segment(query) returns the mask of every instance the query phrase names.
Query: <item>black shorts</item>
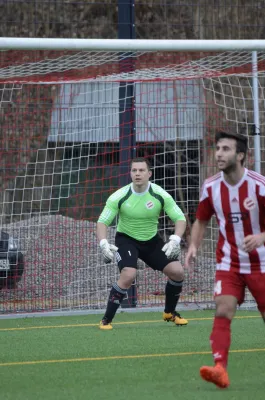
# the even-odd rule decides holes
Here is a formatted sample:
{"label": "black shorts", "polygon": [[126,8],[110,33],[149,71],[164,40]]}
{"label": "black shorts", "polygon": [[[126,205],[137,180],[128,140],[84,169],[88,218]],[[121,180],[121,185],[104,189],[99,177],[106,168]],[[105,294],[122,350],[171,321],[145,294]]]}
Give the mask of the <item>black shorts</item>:
{"label": "black shorts", "polygon": [[148,266],[154,270],[162,271],[170,262],[174,261],[178,261],[178,258],[172,259],[168,259],[162,249],[165,243],[162,239],[158,234],[151,239],[147,241],[139,241],[123,233],[117,232],[115,239],[115,244],[118,248],[118,252],[116,254],[116,258],[120,272],[124,267],[131,267],[137,269],[137,262],[138,258],[145,262]]}

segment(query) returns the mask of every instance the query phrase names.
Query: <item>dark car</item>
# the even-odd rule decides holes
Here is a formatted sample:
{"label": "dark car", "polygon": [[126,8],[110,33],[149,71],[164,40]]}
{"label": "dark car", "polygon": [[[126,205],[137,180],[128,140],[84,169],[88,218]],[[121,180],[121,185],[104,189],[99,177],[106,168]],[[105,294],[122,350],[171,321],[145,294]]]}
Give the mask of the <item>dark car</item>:
{"label": "dark car", "polygon": [[4,231],[0,231],[0,290],[4,288],[11,289],[15,288],[17,283],[21,280],[24,269],[24,264],[23,255],[19,249],[18,240],[14,238]]}

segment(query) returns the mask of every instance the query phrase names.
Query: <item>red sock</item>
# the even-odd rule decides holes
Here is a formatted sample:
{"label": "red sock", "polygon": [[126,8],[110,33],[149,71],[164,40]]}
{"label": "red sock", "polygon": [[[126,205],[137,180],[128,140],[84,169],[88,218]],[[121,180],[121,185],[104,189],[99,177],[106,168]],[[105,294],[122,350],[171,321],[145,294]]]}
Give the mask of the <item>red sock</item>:
{"label": "red sock", "polygon": [[231,329],[230,331],[231,320],[225,317],[215,317],[214,321],[213,326],[212,332],[210,336],[210,341],[215,364],[218,363],[222,363],[225,368],[227,367],[228,359],[228,354],[231,342]]}

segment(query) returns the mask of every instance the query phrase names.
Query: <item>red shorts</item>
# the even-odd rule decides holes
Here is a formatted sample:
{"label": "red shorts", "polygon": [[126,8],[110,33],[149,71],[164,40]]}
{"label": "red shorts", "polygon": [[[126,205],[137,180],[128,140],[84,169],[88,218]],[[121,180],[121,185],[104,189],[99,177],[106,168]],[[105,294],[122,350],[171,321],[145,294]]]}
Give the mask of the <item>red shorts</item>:
{"label": "red shorts", "polygon": [[243,274],[233,271],[220,271],[216,271],[215,280],[214,296],[225,295],[231,295],[237,298],[239,306],[244,302],[245,294],[245,289],[248,288],[250,292],[256,301],[258,308],[261,313],[265,312],[265,273]]}

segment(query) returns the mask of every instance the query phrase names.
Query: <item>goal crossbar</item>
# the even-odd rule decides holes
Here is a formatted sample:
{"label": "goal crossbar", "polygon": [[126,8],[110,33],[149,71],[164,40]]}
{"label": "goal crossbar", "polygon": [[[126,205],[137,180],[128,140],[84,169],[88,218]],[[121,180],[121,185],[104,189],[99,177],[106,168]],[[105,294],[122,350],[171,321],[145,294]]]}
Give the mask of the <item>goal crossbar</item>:
{"label": "goal crossbar", "polygon": [[14,49],[27,50],[76,50],[99,51],[172,51],[228,51],[257,51],[265,49],[265,40],[164,40],[160,39],[156,40],[148,39],[84,39],[62,38],[22,38],[0,37],[0,50],[10,50]]}

